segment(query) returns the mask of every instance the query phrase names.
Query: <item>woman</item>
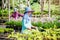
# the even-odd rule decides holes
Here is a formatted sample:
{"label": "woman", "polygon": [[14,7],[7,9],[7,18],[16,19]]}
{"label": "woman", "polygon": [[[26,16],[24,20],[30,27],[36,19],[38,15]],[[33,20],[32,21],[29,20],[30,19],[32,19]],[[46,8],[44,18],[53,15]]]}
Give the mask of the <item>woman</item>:
{"label": "woman", "polygon": [[30,28],[37,28],[33,26],[32,26],[31,22],[32,12],[34,12],[30,7],[26,7],[25,10],[25,11],[22,21],[22,33],[27,33],[23,31],[27,30],[25,29],[30,30],[32,29]]}
{"label": "woman", "polygon": [[14,11],[12,15],[10,16],[12,17],[16,20],[19,19],[17,18],[21,16],[22,18],[23,16],[24,15],[19,13],[17,8],[14,8]]}

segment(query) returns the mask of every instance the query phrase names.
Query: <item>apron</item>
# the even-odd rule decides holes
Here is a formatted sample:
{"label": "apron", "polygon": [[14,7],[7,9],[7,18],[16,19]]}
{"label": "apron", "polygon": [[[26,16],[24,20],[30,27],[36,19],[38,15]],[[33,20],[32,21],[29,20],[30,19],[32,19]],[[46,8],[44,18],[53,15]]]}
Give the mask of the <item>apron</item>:
{"label": "apron", "polygon": [[31,33],[29,32],[31,31],[26,28],[31,28],[32,27],[31,22],[31,17],[29,17],[27,13],[26,13],[23,18],[22,21],[22,31],[21,32],[26,34]]}

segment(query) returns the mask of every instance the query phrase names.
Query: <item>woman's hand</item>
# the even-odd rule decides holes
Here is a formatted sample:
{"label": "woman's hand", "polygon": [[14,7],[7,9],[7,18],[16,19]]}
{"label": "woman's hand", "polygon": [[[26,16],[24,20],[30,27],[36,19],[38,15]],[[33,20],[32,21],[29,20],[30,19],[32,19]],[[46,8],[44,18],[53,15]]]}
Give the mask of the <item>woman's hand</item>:
{"label": "woman's hand", "polygon": [[36,27],[34,26],[30,27],[33,29],[36,29]]}
{"label": "woman's hand", "polygon": [[32,26],[32,30],[33,29],[37,30],[38,28],[34,26]]}
{"label": "woman's hand", "polygon": [[26,28],[29,30],[31,30],[31,28]]}

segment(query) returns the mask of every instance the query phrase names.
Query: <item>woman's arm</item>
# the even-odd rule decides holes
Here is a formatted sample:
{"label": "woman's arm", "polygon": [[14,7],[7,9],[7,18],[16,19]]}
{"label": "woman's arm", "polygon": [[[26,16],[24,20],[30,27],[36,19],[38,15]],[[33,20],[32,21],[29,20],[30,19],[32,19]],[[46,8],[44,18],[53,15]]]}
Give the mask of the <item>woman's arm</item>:
{"label": "woman's arm", "polygon": [[36,30],[37,29],[39,28],[35,26],[32,26],[31,28]]}
{"label": "woman's arm", "polygon": [[17,15],[23,17],[25,15],[23,14],[19,14]]}

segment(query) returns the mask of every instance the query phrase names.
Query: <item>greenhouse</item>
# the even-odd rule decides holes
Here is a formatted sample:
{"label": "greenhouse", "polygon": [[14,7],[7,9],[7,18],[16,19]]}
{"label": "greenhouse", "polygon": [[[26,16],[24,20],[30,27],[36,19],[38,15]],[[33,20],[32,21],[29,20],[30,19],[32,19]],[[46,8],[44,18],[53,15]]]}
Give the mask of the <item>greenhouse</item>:
{"label": "greenhouse", "polygon": [[60,0],[0,0],[0,40],[60,40]]}

